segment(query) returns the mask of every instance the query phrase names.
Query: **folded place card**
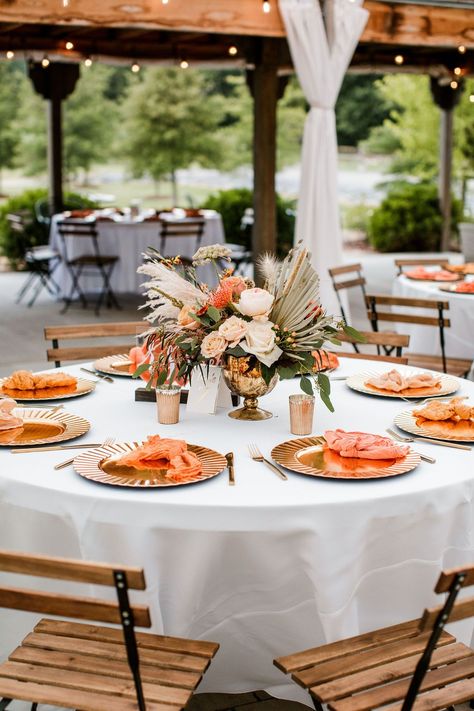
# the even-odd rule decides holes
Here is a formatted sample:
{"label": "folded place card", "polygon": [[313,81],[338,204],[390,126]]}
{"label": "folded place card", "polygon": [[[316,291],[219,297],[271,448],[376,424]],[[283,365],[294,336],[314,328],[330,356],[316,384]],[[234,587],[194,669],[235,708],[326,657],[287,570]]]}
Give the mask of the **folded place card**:
{"label": "folded place card", "polygon": [[232,408],[232,399],[231,394],[223,378],[222,369],[217,366],[211,366],[208,368],[203,368],[202,373],[199,369],[195,369],[189,389],[187,405],[187,411],[192,412],[211,414],[216,414],[217,407]]}

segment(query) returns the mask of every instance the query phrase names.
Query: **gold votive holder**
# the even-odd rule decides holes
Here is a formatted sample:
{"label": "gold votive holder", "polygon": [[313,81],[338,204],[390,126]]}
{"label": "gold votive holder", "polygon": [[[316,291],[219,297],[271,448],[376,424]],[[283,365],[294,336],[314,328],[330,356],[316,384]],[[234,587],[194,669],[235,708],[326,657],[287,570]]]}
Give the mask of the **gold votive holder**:
{"label": "gold votive holder", "polygon": [[172,387],[170,388],[156,388],[156,398],[158,422],[161,424],[175,424],[179,422],[180,402],[180,398],[181,388]]}
{"label": "gold votive holder", "polygon": [[311,434],[313,423],[315,397],[310,395],[301,394],[289,395],[290,423],[290,430],[292,434],[299,435],[304,435]]}

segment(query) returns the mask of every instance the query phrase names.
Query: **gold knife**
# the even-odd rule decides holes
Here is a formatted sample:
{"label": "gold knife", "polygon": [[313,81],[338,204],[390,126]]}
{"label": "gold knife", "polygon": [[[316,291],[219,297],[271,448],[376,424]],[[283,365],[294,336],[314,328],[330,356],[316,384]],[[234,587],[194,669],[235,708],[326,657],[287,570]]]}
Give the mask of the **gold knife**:
{"label": "gold knife", "polygon": [[229,474],[229,480],[228,482],[230,486],[234,486],[235,484],[234,460],[234,457],[233,452],[228,452],[225,456],[227,463],[228,470]]}

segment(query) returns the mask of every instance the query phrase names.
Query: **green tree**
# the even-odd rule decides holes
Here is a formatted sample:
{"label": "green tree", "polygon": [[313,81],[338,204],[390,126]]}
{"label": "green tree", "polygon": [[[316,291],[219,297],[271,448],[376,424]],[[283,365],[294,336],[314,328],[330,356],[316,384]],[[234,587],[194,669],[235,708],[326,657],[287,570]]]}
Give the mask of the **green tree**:
{"label": "green tree", "polygon": [[380,91],[378,80],[381,76],[373,74],[362,75],[356,74],[347,74],[344,79],[336,106],[336,121],[338,140],[339,145],[350,146],[357,146],[359,142],[367,138],[371,129],[381,125],[395,107],[394,99]]}
{"label": "green tree", "polygon": [[172,178],[174,203],[178,203],[177,186],[177,170],[186,168],[195,162],[203,166],[218,166],[222,157],[222,146],[217,133],[222,116],[222,102],[210,93],[203,73],[193,70],[152,68],[147,70],[142,83],[133,86],[124,104],[124,150],[128,157],[135,175],[150,174],[156,182],[169,174]]}
{"label": "green tree", "polygon": [[13,167],[18,141],[18,134],[15,129],[20,103],[19,91],[21,86],[24,81],[24,77],[18,62],[5,64],[0,62],[0,194],[2,190],[2,169]]}
{"label": "green tree", "polygon": [[[74,91],[63,104],[63,112],[64,164],[67,174],[75,174],[80,170],[84,171],[86,179],[92,164],[108,158],[119,113],[114,103],[106,97],[110,67],[94,65],[90,69],[84,68]],[[21,88],[21,107],[19,113],[18,130],[20,141],[18,161],[27,174],[35,175],[45,171],[47,166],[47,140],[46,103],[33,89],[29,81]]]}

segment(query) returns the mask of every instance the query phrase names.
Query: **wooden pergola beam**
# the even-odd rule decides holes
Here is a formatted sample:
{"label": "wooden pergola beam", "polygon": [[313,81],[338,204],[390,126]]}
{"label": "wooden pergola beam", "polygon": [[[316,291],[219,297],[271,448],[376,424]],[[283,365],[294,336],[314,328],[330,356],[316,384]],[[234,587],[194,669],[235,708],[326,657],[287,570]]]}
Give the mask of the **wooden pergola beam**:
{"label": "wooden pergola beam", "polygon": [[[71,0],[68,7],[64,8],[57,0],[38,0],[34,3],[17,0],[13,3],[2,3],[0,9],[0,22],[70,25],[89,25],[97,27],[116,27],[141,28],[225,34],[245,36],[252,35],[263,37],[285,37],[283,22],[277,7],[277,0],[273,0],[271,13],[263,13],[261,0],[173,0],[164,6],[160,0],[137,1],[132,4],[120,4],[113,0]],[[369,20],[361,40],[362,43],[381,43],[394,45],[442,47],[455,46],[461,44],[474,48],[474,11],[464,8],[385,2],[378,0],[366,0],[364,7],[370,12]]]}

